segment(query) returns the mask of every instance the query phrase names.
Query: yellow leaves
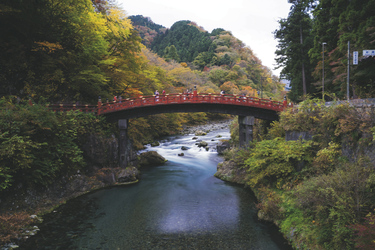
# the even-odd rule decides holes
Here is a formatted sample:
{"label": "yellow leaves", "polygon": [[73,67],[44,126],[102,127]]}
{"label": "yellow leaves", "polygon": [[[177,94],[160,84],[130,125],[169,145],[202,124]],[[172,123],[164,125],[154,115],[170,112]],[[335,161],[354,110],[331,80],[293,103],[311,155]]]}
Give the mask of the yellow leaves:
{"label": "yellow leaves", "polygon": [[242,86],[241,89],[241,93],[245,93],[245,95],[253,97],[258,97],[258,95],[257,91],[250,86]]}
{"label": "yellow leaves", "polygon": [[37,46],[31,50],[34,51],[44,51],[48,53],[52,53],[56,51],[57,50],[63,49],[63,47],[58,42],[56,43],[51,43],[47,41],[42,41],[44,42],[35,42],[33,43]]}
{"label": "yellow leaves", "polygon": [[111,34],[113,36],[119,38],[128,38],[130,35],[133,28],[133,27],[130,20],[126,17],[126,12],[116,7],[112,7],[108,12],[106,23],[108,30]]}
{"label": "yellow leaves", "polygon": [[104,33],[108,31],[108,29],[105,25],[105,19],[104,19],[102,14],[94,12],[89,12],[87,13],[88,17],[87,23],[89,27],[93,28],[99,35],[104,35]]}
{"label": "yellow leaves", "polygon": [[225,91],[226,94],[238,94],[239,90],[237,86],[237,84],[236,86],[233,82],[229,81],[226,81],[228,82],[224,82],[220,87],[220,89]]}
{"label": "yellow leaves", "polygon": [[129,88],[127,89],[126,90],[126,96],[134,97],[136,96],[140,96],[144,94],[137,88]]}
{"label": "yellow leaves", "polygon": [[341,153],[341,147],[338,143],[330,142],[328,147],[326,148],[321,149],[317,154],[313,162],[313,166],[317,169],[318,172],[325,172],[330,170],[334,165],[337,160],[337,158]]}

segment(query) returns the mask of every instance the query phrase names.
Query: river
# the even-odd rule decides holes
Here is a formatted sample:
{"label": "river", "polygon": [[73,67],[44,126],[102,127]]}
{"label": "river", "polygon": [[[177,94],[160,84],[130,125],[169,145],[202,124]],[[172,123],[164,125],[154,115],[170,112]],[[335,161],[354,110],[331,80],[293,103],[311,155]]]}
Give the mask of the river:
{"label": "river", "polygon": [[[44,217],[38,234],[29,239],[19,249],[160,249],[262,249],[266,250],[279,249],[291,249],[273,226],[258,221],[256,217],[255,198],[251,191],[242,187],[224,182],[214,177],[217,164],[223,160],[216,152],[215,146],[220,139],[228,139],[230,135],[228,129],[222,129],[211,132],[198,138],[208,142],[210,147],[208,151],[195,145],[196,141],[192,139],[194,135],[177,136],[165,138],[158,147],[149,147],[145,150],[156,150],[168,160],[165,165],[143,169],[140,182],[129,186],[118,186],[99,190],[71,200]],[[181,150],[182,146],[188,147],[188,150]],[[182,151],[185,156],[178,156]]]}

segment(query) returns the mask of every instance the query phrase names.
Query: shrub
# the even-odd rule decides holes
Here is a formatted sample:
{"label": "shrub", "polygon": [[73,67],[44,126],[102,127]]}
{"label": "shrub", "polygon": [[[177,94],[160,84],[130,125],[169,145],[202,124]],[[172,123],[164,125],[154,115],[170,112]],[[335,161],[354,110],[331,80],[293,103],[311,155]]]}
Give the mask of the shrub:
{"label": "shrub", "polygon": [[251,187],[255,187],[261,185],[270,185],[279,188],[289,188],[297,183],[302,176],[300,176],[303,172],[299,172],[298,165],[303,162],[309,164],[312,162],[314,154],[314,142],[310,141],[305,142],[303,141],[286,141],[281,138],[276,138],[272,140],[264,140],[256,143],[253,149],[251,149],[251,153],[249,158],[244,161],[248,173],[247,180],[247,184]]}
{"label": "shrub", "polygon": [[19,234],[21,229],[26,226],[30,224],[32,220],[29,215],[25,212],[17,212],[19,213],[8,214],[4,214],[0,215],[0,243],[4,244],[10,242],[11,239],[17,238],[18,234]]}

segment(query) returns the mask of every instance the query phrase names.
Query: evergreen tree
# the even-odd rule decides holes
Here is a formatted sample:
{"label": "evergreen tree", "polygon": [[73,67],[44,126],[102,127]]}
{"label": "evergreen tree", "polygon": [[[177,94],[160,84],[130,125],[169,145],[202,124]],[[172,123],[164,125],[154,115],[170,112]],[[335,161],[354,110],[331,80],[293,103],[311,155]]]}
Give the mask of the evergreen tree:
{"label": "evergreen tree", "polygon": [[179,61],[188,62],[192,62],[199,53],[208,51],[212,43],[211,39],[209,37],[209,33],[200,30],[194,25],[189,21],[179,21],[172,25],[172,27],[163,34],[161,34],[156,37],[151,45],[151,49],[156,52],[159,56],[163,57],[168,58],[169,56],[165,54],[165,49],[173,44],[180,59]]}
{"label": "evergreen tree", "polygon": [[290,98],[294,101],[300,100],[302,96],[312,92],[311,81],[311,77],[312,67],[308,56],[308,52],[312,45],[311,33],[312,21],[308,13],[311,2],[310,0],[306,0],[304,1],[288,1],[293,4],[292,6],[288,18],[279,20],[280,28],[274,32],[275,37],[279,40],[278,48],[276,51],[278,67],[283,67],[281,74],[283,77],[291,81],[292,90],[288,94]]}
{"label": "evergreen tree", "polygon": [[166,60],[167,61],[173,60],[177,62],[181,61],[180,60],[180,59],[177,52],[176,47],[173,45],[170,46],[165,48],[164,53],[164,57]]}

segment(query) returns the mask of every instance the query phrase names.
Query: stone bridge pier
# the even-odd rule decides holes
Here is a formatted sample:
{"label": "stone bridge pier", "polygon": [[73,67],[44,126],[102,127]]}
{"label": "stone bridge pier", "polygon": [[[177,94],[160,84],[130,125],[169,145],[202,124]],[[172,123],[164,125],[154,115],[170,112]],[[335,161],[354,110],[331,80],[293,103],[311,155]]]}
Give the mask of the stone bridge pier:
{"label": "stone bridge pier", "polygon": [[127,146],[128,140],[128,133],[127,135],[128,129],[128,120],[126,119],[120,119],[118,120],[119,134],[119,143],[118,141],[119,149],[119,164],[121,168],[125,168],[127,167],[129,155],[128,150],[128,144]]}
{"label": "stone bridge pier", "polygon": [[[130,156],[128,144],[128,119],[118,119],[119,137],[119,143],[118,141],[119,149],[119,166],[125,169],[130,161]],[[246,147],[253,139],[253,128],[255,117],[253,116],[238,116],[239,130],[239,147]]]}
{"label": "stone bridge pier", "polygon": [[253,116],[238,116],[239,132],[239,147],[247,147],[253,139],[253,127],[255,119],[255,117]]}

